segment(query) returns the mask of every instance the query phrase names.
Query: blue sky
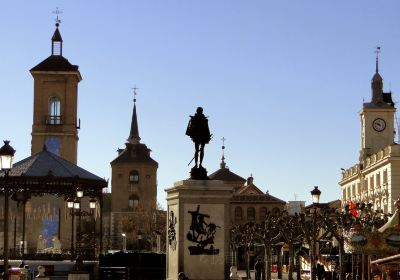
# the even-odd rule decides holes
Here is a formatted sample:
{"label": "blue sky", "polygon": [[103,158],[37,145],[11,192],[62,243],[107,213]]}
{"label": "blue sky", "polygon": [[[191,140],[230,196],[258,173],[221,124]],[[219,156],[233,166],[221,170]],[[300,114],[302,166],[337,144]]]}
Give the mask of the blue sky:
{"label": "blue sky", "polygon": [[208,0],[77,1],[15,1],[3,2],[0,11],[0,38],[0,97],[2,101],[0,139],[9,139],[17,151],[16,160],[30,156],[30,149],[33,101],[33,80],[28,70],[50,55],[50,39],[54,30],[55,7],[62,9],[60,30],[64,40],[63,54],[71,63],[79,65],[83,80],[79,86],[79,117],[81,121],[78,164],[101,177],[111,178],[110,162],[116,157],[117,147],[123,147],[129,133],[133,96],[131,88],[137,84],[139,94],[137,98],[139,128],[142,141],[152,149],[152,157],[159,162],[158,179],[158,200],[165,206],[164,189],[170,187],[174,182],[188,177],[188,163],[192,157],[193,144],[184,134],[188,119],[198,105],[204,107],[214,139],[206,148],[205,165],[210,174],[218,169],[221,156],[221,138],[226,137],[226,162],[232,171],[244,177],[254,174],[254,183],[261,189],[284,200],[310,200],[310,192],[315,184],[322,190],[321,202],[339,198],[340,168],[354,165],[358,158],[360,125],[358,113],[364,100],[370,100],[370,83],[375,65],[374,50],[378,44],[382,48],[380,68],[386,91],[392,90],[395,102],[399,101],[400,35],[399,1],[344,0],[328,1]]}

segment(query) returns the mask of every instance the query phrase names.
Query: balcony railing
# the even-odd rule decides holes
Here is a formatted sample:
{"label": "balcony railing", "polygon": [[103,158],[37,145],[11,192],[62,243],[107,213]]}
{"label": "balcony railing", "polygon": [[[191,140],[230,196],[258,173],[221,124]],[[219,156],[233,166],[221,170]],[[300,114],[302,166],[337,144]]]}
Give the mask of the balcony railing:
{"label": "balcony railing", "polygon": [[48,116],[47,116],[46,120],[46,124],[49,125],[61,125],[62,123],[62,119],[60,115],[50,115]]}

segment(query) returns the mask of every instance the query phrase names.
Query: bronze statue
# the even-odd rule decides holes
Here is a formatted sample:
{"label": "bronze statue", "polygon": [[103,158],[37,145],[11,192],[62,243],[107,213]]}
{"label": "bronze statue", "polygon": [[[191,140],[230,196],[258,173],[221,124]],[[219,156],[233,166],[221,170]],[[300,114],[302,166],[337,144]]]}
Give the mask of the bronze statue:
{"label": "bronze statue", "polygon": [[[202,107],[198,107],[194,116],[190,116],[190,119],[186,130],[186,134],[190,137],[195,144],[195,152],[194,157],[190,163],[195,159],[195,165],[192,169],[192,179],[208,179],[206,172],[202,165],[203,160],[204,156],[204,150],[205,144],[208,144],[211,139],[212,135],[209,130],[208,121],[207,117],[204,116]],[[193,175],[194,171],[197,174],[201,173],[201,176]],[[205,171],[205,177],[203,176]]]}

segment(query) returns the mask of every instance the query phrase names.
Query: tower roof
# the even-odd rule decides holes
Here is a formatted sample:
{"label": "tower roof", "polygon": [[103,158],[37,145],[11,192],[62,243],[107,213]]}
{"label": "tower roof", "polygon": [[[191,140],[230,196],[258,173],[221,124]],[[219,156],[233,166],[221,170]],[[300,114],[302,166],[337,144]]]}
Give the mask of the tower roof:
{"label": "tower roof", "polygon": [[131,123],[130,134],[128,138],[128,142],[133,144],[137,144],[140,143],[141,137],[140,139],[139,133],[137,117],[136,108],[136,103],[134,102],[132,117]]}
{"label": "tower roof", "polygon": [[376,63],[375,72],[373,76],[371,81],[371,85],[372,95],[371,102],[368,103],[364,103],[364,108],[385,107],[394,107],[394,102],[392,101],[391,92],[387,93],[383,92],[383,79],[379,72],[379,59],[380,47],[377,47],[376,52],[375,50],[376,56]]}
{"label": "tower roof", "polygon": [[31,72],[36,71],[53,71],[74,72],[79,72],[79,66],[75,65],[72,65],[67,59],[62,56],[57,56],[51,55],[30,70]]}
{"label": "tower roof", "polygon": [[41,177],[52,176],[58,178],[68,178],[72,179],[76,178],[90,180],[98,181],[100,183],[105,183],[105,180],[74,164],[47,150],[45,145],[42,151],[24,159],[14,164],[12,169],[9,174],[11,176]]}
{"label": "tower roof", "polygon": [[137,144],[128,143],[124,144],[126,145],[125,149],[121,150],[119,150],[119,155],[111,162],[111,166],[112,165],[116,163],[131,163],[135,162],[140,163],[146,163],[159,166],[158,165],[158,164],[155,160],[151,158],[150,154],[151,150],[144,144],[139,143]]}
{"label": "tower roof", "polygon": [[62,37],[58,28],[58,26],[57,26],[55,31],[51,39],[53,43],[54,42],[63,42]]}
{"label": "tower roof", "polygon": [[136,144],[140,143],[141,137],[140,139],[139,133],[137,117],[136,108],[136,97],[137,93],[136,90],[138,89],[136,86],[133,88],[134,92],[134,100],[133,98],[134,103],[132,117],[131,123],[130,134],[127,140],[128,142],[132,144]]}
{"label": "tower roof", "polygon": [[219,180],[233,182],[240,182],[244,183],[246,180],[242,177],[230,171],[229,168],[225,167],[219,169],[210,175],[208,177],[212,180]]}
{"label": "tower roof", "polygon": [[37,71],[41,71],[48,72],[52,71],[69,72],[76,72],[80,81],[82,78],[79,71],[79,66],[71,64],[66,58],[62,56],[62,48],[63,40],[61,34],[59,30],[59,23],[61,22],[58,18],[59,11],[57,11],[56,28],[51,39],[52,43],[51,48],[51,55],[47,58],[35,66],[30,70],[31,73]]}
{"label": "tower roof", "polygon": [[228,167],[226,166],[224,153],[225,147],[225,140],[226,140],[223,136],[222,141],[222,154],[220,166],[220,169],[219,169],[210,175],[209,174],[209,178],[212,180],[219,180],[227,182],[237,182],[241,184],[245,182],[246,180],[242,177],[230,171]]}

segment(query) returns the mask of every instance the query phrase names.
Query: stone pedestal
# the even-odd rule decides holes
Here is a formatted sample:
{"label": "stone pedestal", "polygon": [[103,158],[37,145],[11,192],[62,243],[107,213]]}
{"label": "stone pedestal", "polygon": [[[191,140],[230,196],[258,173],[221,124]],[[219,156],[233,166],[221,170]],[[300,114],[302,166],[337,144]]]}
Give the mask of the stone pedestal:
{"label": "stone pedestal", "polygon": [[178,272],[184,272],[190,280],[221,280],[229,278],[229,249],[230,223],[229,204],[233,191],[233,187],[224,185],[222,181],[212,180],[186,180],[176,182],[173,187],[165,190],[167,192],[168,222],[167,260],[166,275],[168,280],[177,280]]}

